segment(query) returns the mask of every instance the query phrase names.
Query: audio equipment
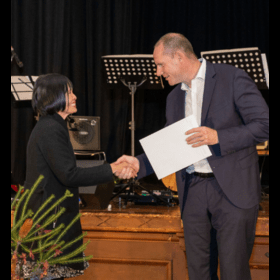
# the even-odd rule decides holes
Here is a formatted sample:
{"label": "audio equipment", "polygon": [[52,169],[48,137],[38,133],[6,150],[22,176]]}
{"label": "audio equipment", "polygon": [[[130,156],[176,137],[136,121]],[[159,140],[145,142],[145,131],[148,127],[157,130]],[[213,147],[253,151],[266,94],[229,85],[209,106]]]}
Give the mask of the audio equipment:
{"label": "audio equipment", "polygon": [[[91,186],[85,186],[79,187],[79,196],[81,200],[81,205],[88,208],[93,209],[105,209],[107,208],[112,197],[113,192],[115,185],[113,181],[108,183]],[[88,168],[101,165],[107,162],[104,160],[94,160],[94,156],[85,153],[84,155],[80,154],[76,155],[76,159],[77,167]]]}
{"label": "audio equipment", "polygon": [[70,140],[72,144],[74,151],[100,151],[100,117],[92,116],[67,116],[67,125],[69,130]]}

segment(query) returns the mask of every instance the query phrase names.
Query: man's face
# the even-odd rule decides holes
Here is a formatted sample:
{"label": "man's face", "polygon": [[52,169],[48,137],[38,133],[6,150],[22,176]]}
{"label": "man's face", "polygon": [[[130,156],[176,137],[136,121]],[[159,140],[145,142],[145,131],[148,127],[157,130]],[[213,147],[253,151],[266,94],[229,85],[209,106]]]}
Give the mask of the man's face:
{"label": "man's face", "polygon": [[162,75],[168,82],[170,86],[183,82],[182,69],[180,68],[180,64],[178,58],[176,54],[172,57],[173,56],[167,54],[163,54],[164,48],[162,44],[158,45],[160,46],[155,47],[153,55],[155,63],[157,67],[157,76],[161,76]]}

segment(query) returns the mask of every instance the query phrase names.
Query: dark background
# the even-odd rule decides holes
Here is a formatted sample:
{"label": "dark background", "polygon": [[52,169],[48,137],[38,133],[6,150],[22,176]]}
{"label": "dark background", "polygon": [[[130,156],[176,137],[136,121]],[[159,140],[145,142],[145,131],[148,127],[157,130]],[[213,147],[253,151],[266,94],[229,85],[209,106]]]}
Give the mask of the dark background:
{"label": "dark background", "polygon": [[[161,36],[169,32],[183,33],[191,42],[198,57],[202,51],[237,48],[258,47],[267,57],[269,64],[269,0],[11,0],[11,43],[24,65],[23,69],[19,69],[14,61],[11,65],[11,74],[38,75],[55,72],[68,76],[73,83],[77,99],[78,116],[101,116],[101,149],[106,152],[108,162],[114,161],[123,154],[131,154],[129,122],[131,118],[131,97],[127,88],[112,90],[103,85],[101,70],[101,56],[113,54],[152,54],[154,45]],[[136,155],[143,152],[138,140],[164,127],[165,121],[165,107],[166,97],[172,88],[165,82],[165,88],[161,90],[137,90],[135,97],[135,116],[136,122],[135,149]],[[11,161],[12,183],[23,184],[25,177],[25,151],[28,139],[35,122],[31,107],[15,108],[11,101]]]}

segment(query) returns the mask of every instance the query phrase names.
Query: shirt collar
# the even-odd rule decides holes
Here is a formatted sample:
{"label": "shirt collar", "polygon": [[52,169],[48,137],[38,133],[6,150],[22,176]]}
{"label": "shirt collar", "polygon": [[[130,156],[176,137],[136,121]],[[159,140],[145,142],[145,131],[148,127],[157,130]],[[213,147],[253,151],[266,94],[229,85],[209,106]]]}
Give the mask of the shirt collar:
{"label": "shirt collar", "polygon": [[[193,80],[198,79],[205,81],[203,80],[205,80],[206,70],[206,60],[204,58],[200,58],[199,60],[201,63],[201,65],[198,72],[196,76]],[[181,85],[181,90],[185,91],[189,90],[189,86],[187,84],[183,83]]]}

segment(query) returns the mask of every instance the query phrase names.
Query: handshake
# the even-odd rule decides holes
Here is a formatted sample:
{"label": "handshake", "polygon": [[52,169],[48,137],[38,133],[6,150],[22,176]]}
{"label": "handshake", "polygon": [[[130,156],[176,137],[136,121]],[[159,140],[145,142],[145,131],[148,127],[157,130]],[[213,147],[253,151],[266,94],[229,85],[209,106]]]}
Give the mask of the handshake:
{"label": "handshake", "polygon": [[127,179],[134,178],[136,177],[140,167],[139,160],[136,158],[132,156],[123,155],[123,156],[119,158],[116,162],[110,164],[114,175],[121,179]]}

